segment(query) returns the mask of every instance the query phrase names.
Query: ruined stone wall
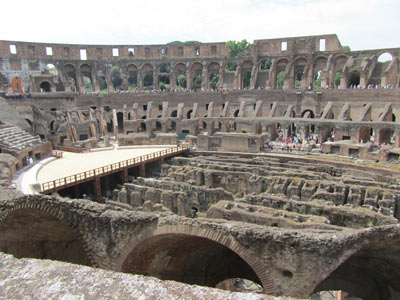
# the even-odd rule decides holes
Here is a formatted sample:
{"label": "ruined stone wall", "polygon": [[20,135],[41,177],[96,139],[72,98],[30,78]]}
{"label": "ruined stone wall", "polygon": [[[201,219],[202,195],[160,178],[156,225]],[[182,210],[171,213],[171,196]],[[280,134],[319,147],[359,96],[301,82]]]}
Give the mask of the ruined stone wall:
{"label": "ruined stone wall", "polygon": [[[229,50],[225,43],[202,43],[141,46],[70,45],[4,41],[0,41],[0,71],[9,82],[2,87],[13,92],[29,91],[33,92],[44,91],[73,91],[84,92],[88,89],[94,91],[105,90],[114,91],[112,67],[117,65],[122,71],[120,75],[121,84],[114,88],[127,90],[129,87],[137,89],[162,89],[162,84],[167,84],[169,89],[173,90],[177,89],[177,77],[183,74],[186,78],[186,88],[190,90],[210,90],[216,88],[211,78],[217,76],[220,87],[229,89],[304,88],[314,87],[316,75],[320,78],[317,88],[336,87],[346,88],[352,86],[368,87],[368,85],[391,86],[399,86],[399,48],[358,51],[352,51],[347,47],[342,47],[336,35],[317,36],[273,39],[269,40],[256,40],[249,50],[235,58],[229,58]],[[391,63],[379,63],[378,58],[382,53],[387,53],[393,57]],[[230,61],[237,64],[235,71],[225,68]],[[283,81],[279,82],[278,73],[285,72]],[[18,78],[22,78],[23,87],[17,87]],[[53,71],[49,69],[48,64],[53,64]],[[339,83],[337,76],[338,71],[341,75]]]}

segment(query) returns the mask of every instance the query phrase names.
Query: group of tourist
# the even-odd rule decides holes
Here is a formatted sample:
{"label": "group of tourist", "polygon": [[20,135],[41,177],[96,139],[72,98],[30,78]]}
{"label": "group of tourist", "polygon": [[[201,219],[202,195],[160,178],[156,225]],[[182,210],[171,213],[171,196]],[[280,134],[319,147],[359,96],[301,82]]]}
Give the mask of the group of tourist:
{"label": "group of tourist", "polygon": [[308,151],[310,145],[313,147],[319,147],[319,141],[318,136],[314,137],[307,137],[303,139],[295,135],[292,137],[287,137],[285,140],[282,135],[280,135],[273,141],[268,137],[266,141],[261,145],[261,151],[273,151],[292,152],[293,150],[302,151]]}

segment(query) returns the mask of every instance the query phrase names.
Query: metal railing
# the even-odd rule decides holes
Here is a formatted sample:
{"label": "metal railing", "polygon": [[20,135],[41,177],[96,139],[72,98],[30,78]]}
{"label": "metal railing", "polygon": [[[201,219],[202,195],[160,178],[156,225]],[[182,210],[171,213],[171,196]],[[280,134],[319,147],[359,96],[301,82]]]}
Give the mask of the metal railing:
{"label": "metal railing", "polygon": [[188,144],[183,144],[176,147],[171,148],[133,158],[119,162],[100,167],[87,171],[61,178],[46,182],[41,185],[41,192],[46,192],[59,189],[61,187],[69,185],[77,184],[81,182],[88,181],[98,176],[116,172],[128,167],[132,167],[136,165],[159,158],[170,156],[172,154],[177,154],[185,151],[189,149]]}

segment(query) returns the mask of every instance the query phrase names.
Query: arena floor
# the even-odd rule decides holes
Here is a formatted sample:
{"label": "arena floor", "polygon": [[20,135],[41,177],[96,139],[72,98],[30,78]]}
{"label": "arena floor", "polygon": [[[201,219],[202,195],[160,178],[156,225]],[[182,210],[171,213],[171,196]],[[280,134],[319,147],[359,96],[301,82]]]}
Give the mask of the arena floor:
{"label": "arena floor", "polygon": [[144,155],[153,153],[168,149],[167,145],[166,147],[146,148],[141,147],[125,149],[117,149],[105,151],[98,151],[86,153],[79,153],[63,152],[63,157],[55,160],[43,166],[38,172],[36,177],[37,183],[41,184],[58,178],[61,178],[87,171],[104,166]]}
{"label": "arena floor", "polygon": [[81,153],[63,152],[63,157],[58,159],[48,158],[36,162],[25,171],[21,172],[13,181],[13,185],[21,192],[25,194],[36,194],[39,192],[33,188],[33,185],[38,184],[65,177],[108,165],[144,155],[162,151],[175,146],[171,146],[145,147],[141,146],[125,148],[118,148],[115,146],[113,150],[96,151],[85,153]]}

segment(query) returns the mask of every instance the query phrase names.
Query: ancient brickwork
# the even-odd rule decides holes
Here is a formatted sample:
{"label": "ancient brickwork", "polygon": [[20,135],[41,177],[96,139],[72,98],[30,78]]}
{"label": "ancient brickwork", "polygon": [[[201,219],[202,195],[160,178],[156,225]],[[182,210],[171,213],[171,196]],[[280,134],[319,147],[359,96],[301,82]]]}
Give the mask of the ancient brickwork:
{"label": "ancient brickwork", "polygon": [[[225,43],[202,43],[155,45],[151,46],[141,45],[123,46],[50,44],[8,41],[0,41],[0,73],[8,80],[1,85],[13,92],[30,91],[81,91],[106,89],[113,92],[113,84],[120,83],[114,88],[163,89],[166,83],[173,90],[177,89],[179,76],[184,75],[186,83],[181,87],[189,89],[208,90],[216,87],[214,77],[218,79],[220,87],[232,89],[249,89],[282,88],[287,89],[312,87],[318,78],[318,87],[340,87],[377,85],[382,86],[399,86],[399,48],[374,50],[352,51],[347,47],[342,46],[336,35],[313,36],[264,40],[256,40],[248,51],[234,58],[229,58],[229,50]],[[387,63],[381,63],[378,59],[382,53],[388,53],[393,59]],[[118,66],[120,81],[113,81],[113,66]],[[227,67],[231,63],[236,63],[236,69]]]}

